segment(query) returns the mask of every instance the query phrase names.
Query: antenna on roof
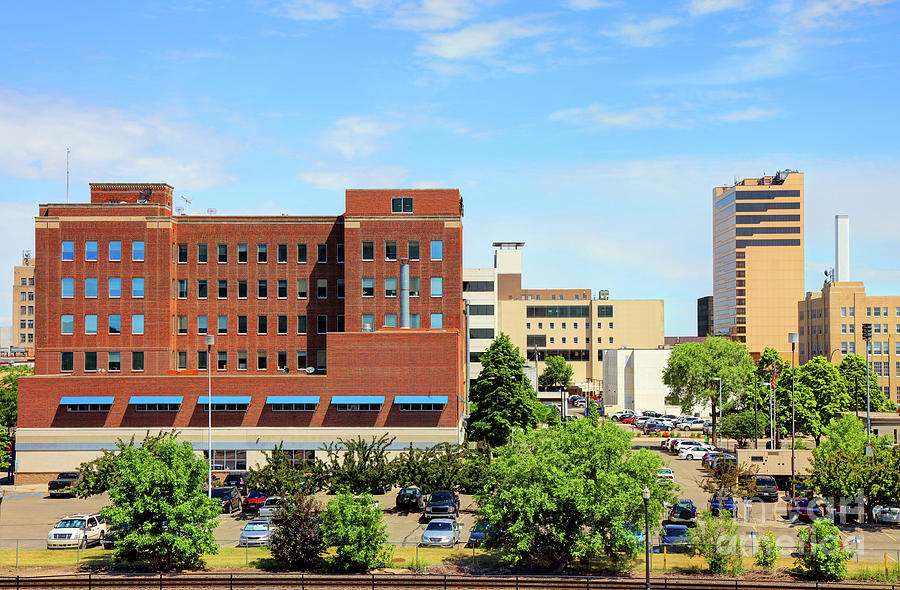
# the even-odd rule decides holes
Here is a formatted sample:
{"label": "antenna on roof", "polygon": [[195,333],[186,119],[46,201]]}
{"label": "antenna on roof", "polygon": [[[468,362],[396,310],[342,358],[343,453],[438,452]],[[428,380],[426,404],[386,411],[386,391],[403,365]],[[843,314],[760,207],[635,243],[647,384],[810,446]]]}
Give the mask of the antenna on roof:
{"label": "antenna on roof", "polygon": [[187,204],[191,204],[193,202],[190,200],[182,195],[177,198],[179,198],[186,202]]}

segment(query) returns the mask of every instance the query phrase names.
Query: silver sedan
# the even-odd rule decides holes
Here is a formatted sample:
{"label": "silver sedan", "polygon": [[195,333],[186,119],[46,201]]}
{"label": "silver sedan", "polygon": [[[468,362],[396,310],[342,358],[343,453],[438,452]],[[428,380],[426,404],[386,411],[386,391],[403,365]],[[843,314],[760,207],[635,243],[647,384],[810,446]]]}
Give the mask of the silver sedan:
{"label": "silver sedan", "polygon": [[435,518],[431,520],[422,535],[420,546],[426,547],[430,546],[439,547],[453,547],[460,542],[461,530],[461,525],[454,519]]}

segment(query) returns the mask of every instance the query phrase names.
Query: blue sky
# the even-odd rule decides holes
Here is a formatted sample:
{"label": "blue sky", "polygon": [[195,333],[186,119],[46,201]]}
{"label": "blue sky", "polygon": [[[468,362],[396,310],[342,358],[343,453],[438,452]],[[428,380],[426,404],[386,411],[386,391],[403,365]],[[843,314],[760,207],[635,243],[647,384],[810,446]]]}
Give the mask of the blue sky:
{"label": "blue sky", "polygon": [[[525,241],[525,282],[529,286],[609,289],[613,298],[665,298],[667,335],[692,335],[696,329],[695,298],[711,293],[711,187],[789,167],[806,172],[807,291],[820,289],[823,269],[832,263],[834,213],[850,214],[852,279],[865,281],[870,294],[900,294],[900,207],[897,200],[900,183],[900,4],[886,0],[675,0],[668,2],[549,0],[543,2],[447,0],[253,0],[238,2],[193,0],[177,2],[32,2],[7,5],[0,27],[0,192],[4,212],[0,262],[7,286],[22,249],[32,247],[36,203],[65,201],[65,149],[72,149],[71,200],[88,200],[88,181],[163,181],[192,202],[186,210],[253,213],[340,214],[344,188],[452,187],[461,189],[465,203],[465,265],[489,266],[493,240]],[[0,323],[9,323],[12,303],[9,288],[0,292]]]}

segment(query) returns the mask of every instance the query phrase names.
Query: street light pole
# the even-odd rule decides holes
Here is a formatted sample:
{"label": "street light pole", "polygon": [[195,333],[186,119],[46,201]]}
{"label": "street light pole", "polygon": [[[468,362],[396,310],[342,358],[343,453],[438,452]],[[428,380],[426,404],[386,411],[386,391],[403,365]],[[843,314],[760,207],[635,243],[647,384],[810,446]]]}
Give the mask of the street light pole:
{"label": "street light pole", "polygon": [[208,412],[208,496],[211,500],[212,484],[212,466],[213,456],[211,444],[212,412],[211,385],[211,350],[215,340],[215,336],[211,334],[207,334],[205,338],[205,342],[207,346],[207,362],[208,384],[207,408]]}
{"label": "street light pole", "polygon": [[870,403],[869,364],[869,354],[870,344],[872,337],[872,324],[868,323],[862,325],[863,333],[863,338],[866,348],[866,420],[867,442],[871,433],[870,410]]}
{"label": "street light pole", "polygon": [[799,341],[799,335],[796,333],[789,333],[789,342],[791,343],[792,355],[791,364],[792,362],[792,384],[791,407],[791,436],[792,440],[791,451],[791,486],[792,498],[795,498],[795,448],[796,444],[795,435],[795,405],[794,401],[795,395],[796,372],[794,368],[794,360],[796,343]]}
{"label": "street light pole", "polygon": [[757,381],[756,383],[756,394],[754,398],[754,449],[758,449],[758,416],[759,386]]}
{"label": "street light pole", "polygon": [[645,509],[645,586],[646,590],[650,590],[650,548],[649,525],[649,505],[650,491],[646,486],[641,493]]}
{"label": "street light pole", "polygon": [[[719,385],[719,403],[718,405],[719,423],[721,422],[722,412],[722,382],[721,378],[717,377],[713,377],[712,380],[714,381],[718,381]],[[714,429],[713,444],[717,446],[721,446],[716,444],[716,440],[721,438],[718,433],[718,423]],[[713,415],[713,419],[715,420],[715,415]]]}

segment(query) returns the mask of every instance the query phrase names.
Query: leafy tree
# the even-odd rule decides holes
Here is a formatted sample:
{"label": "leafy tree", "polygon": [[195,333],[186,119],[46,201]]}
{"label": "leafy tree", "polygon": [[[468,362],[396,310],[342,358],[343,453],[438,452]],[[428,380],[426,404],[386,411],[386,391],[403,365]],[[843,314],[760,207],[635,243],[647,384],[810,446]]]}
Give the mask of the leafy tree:
{"label": "leafy tree", "polygon": [[729,466],[715,470],[705,465],[701,478],[698,482],[700,488],[707,492],[721,496],[748,497],[755,493],[755,478],[759,467],[745,463],[734,466]]}
{"label": "leafy tree", "polygon": [[33,367],[5,367],[0,370],[0,426],[14,426],[17,422],[17,401],[18,381],[19,377],[33,375],[34,371]]}
{"label": "leafy tree", "polygon": [[383,434],[368,440],[359,435],[356,439],[338,439],[337,443],[327,443],[324,449],[328,457],[323,467],[331,474],[327,480],[330,493],[340,490],[359,494],[366,493],[382,494],[390,486],[394,478],[393,468],[387,456],[388,447],[397,439]]}
{"label": "leafy tree", "polygon": [[321,530],[327,545],[335,548],[335,555],[332,563],[335,568],[347,571],[362,571],[386,565],[390,558],[390,552],[384,545],[387,539],[387,531],[381,511],[371,507],[372,497],[368,495],[357,497],[347,494],[340,494],[328,501],[326,509],[321,515]]}
{"label": "leafy tree", "polygon": [[798,529],[798,547],[800,555],[797,559],[798,565],[811,577],[818,580],[839,580],[845,578],[847,574],[847,563],[853,555],[852,550],[843,548],[838,527],[832,521],[825,519],[820,519],[813,522],[811,527]]}
{"label": "leafy tree", "polygon": [[513,346],[508,336],[501,333],[480,358],[482,369],[470,393],[473,406],[467,428],[467,435],[470,440],[482,441],[491,447],[498,447],[505,444],[515,430],[535,428],[543,414],[534,392],[523,370],[524,362],[517,347]]}
{"label": "leafy tree", "polygon": [[[79,468],[81,476],[74,489],[77,495],[84,498],[105,493],[118,484],[119,470],[119,456],[127,449],[135,447],[135,438],[133,435],[128,442],[118,438],[116,445],[116,450],[104,450],[100,456],[90,461],[82,463]],[[147,433],[139,446],[148,450],[152,456],[160,445],[169,441],[177,441],[177,432],[173,430],[154,434]]]}
{"label": "leafy tree", "polygon": [[312,497],[301,493],[281,497],[281,504],[273,519],[274,531],[272,531],[270,544],[272,555],[276,560],[292,569],[306,569],[317,565],[321,559],[321,555],[327,547],[320,526],[321,505]]}
{"label": "leafy tree", "polygon": [[573,367],[565,361],[564,357],[557,355],[552,355],[545,358],[545,368],[539,378],[539,385],[548,388],[563,388],[568,386],[572,379],[574,372]]}
{"label": "leafy tree", "polygon": [[797,430],[813,437],[819,443],[824,429],[836,413],[851,406],[845,383],[836,367],[823,356],[816,356],[795,370],[797,380],[793,384],[790,379],[790,369],[786,373],[787,378],[780,379],[778,388],[780,423],[785,427],[785,434],[789,434],[791,419],[791,387],[794,386],[795,425]]}
{"label": "leafy tree", "polygon": [[[840,376],[844,379],[850,402],[850,406],[844,409],[866,411],[866,361],[864,356],[856,354],[848,354],[842,360],[838,368]],[[871,411],[896,411],[897,405],[885,396],[878,382],[877,376],[870,370],[869,375],[869,406]]]}
{"label": "leafy tree", "polygon": [[712,410],[713,426],[713,436],[715,436],[717,424],[716,409],[719,402],[719,383],[712,378],[720,378],[722,399],[725,405],[742,395],[754,372],[755,366],[747,350],[742,344],[720,337],[713,337],[701,342],[692,342],[675,345],[669,358],[663,376],[663,382],[670,387],[669,402],[681,406],[683,413],[692,413],[695,407],[705,407],[708,403]]}
{"label": "leafy tree", "polygon": [[721,575],[727,573],[733,576],[739,575],[743,570],[742,555],[737,525],[729,512],[721,510],[718,516],[707,510],[702,513],[697,526],[690,530],[690,535],[694,546],[707,562],[713,575]]}
{"label": "leafy tree", "polygon": [[178,442],[173,435],[165,434],[147,438],[144,445],[138,446],[132,441],[126,444],[119,441],[119,450],[82,465],[81,471],[89,475],[89,483],[79,482],[79,493],[86,495],[108,491],[112,505],[102,509],[101,514],[117,532],[114,555],[116,561],[131,563],[144,563],[153,568],[165,570],[202,567],[204,555],[219,551],[212,534],[220,509],[217,501],[208,498],[204,488],[207,477],[207,463],[196,456],[190,442]]}
{"label": "leafy tree", "polygon": [[263,452],[266,462],[262,467],[251,467],[247,483],[249,489],[260,490],[268,495],[287,496],[292,496],[297,493],[312,494],[322,489],[326,478],[324,466],[321,462],[293,464],[283,450],[283,443],[279,443],[270,453]]}
{"label": "leafy tree", "polygon": [[9,453],[7,450],[11,444],[11,439],[6,429],[0,426],[0,469],[5,469],[9,467],[11,458]]}
{"label": "leafy tree", "polygon": [[428,448],[415,448],[411,445],[399,456],[393,462],[396,483],[402,486],[417,485],[424,494],[441,489],[461,491],[468,483],[467,461],[477,461],[477,454],[463,446],[446,443],[441,443]]}
{"label": "leafy tree", "polygon": [[757,567],[773,570],[781,553],[781,546],[777,544],[774,534],[770,531],[768,531],[760,537],[758,547],[754,556],[754,560]]}
{"label": "leafy tree", "polygon": [[574,560],[593,557],[605,553],[615,556],[632,556],[637,550],[636,544],[627,535],[624,522],[643,523],[645,507],[640,492],[645,486],[651,490],[650,520],[659,523],[664,511],[663,501],[675,501],[671,482],[657,478],[657,469],[663,465],[662,457],[646,449],[631,450],[630,434],[608,421],[596,424],[587,419],[580,419],[561,427],[514,432],[509,444],[498,449],[484,476],[484,488],[476,494],[480,514],[497,532],[490,537],[488,543],[497,549],[501,558],[512,565],[522,564],[561,571]]}
{"label": "leafy tree", "polygon": [[721,436],[735,440],[741,448],[745,448],[748,441],[753,439],[758,436],[764,436],[768,425],[767,413],[764,408],[763,413],[757,412],[755,413],[753,409],[744,409],[737,412],[724,415],[721,420],[719,432]]}

